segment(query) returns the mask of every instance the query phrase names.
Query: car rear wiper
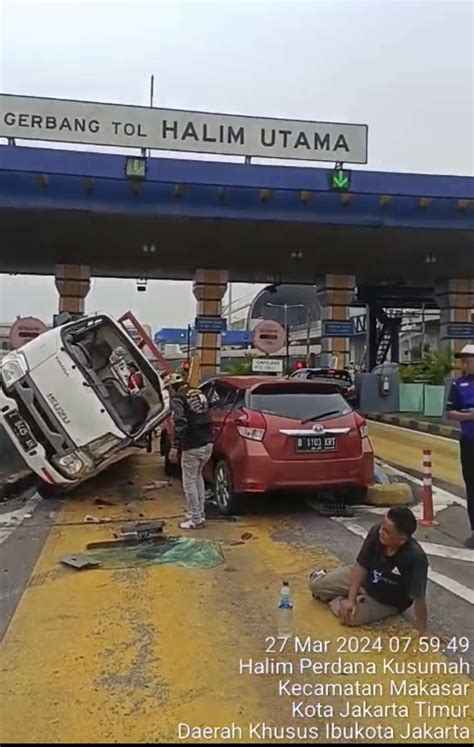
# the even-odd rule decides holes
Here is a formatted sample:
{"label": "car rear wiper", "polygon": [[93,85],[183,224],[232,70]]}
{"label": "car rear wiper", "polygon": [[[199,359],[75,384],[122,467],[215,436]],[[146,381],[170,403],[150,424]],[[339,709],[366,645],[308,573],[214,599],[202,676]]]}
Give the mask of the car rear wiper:
{"label": "car rear wiper", "polygon": [[310,417],[309,417],[302,421],[301,420],[302,424],[317,420],[334,415],[338,414],[342,411],[338,410],[332,410],[334,411],[330,411],[320,414],[316,414]]}

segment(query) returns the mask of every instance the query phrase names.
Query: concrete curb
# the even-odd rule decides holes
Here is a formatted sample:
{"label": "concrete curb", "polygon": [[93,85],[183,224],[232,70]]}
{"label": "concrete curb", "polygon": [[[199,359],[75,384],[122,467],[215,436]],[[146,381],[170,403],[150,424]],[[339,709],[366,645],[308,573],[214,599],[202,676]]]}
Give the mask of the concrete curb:
{"label": "concrete curb", "polygon": [[460,440],[460,429],[449,425],[434,423],[425,420],[421,420],[408,416],[393,414],[368,413],[365,417],[370,420],[397,426],[434,435],[438,435],[449,439]]}
{"label": "concrete curb", "polygon": [[364,503],[368,505],[381,507],[385,506],[408,505],[413,504],[413,492],[411,486],[404,482],[394,482],[389,484],[378,484],[369,487],[366,499]]}

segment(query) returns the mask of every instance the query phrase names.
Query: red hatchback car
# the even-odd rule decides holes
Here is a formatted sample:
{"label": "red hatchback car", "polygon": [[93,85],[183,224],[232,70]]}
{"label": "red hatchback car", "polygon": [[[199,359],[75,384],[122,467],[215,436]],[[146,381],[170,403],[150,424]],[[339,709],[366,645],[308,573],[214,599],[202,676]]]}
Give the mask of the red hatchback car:
{"label": "red hatchback car", "polygon": [[[212,460],[207,469],[206,477],[214,483],[215,498],[221,513],[229,514],[237,510],[239,495],[260,494],[278,490],[354,489],[359,492],[374,482],[374,456],[364,419],[350,407],[334,383],[308,380],[221,376],[204,383],[201,388],[206,394],[210,403],[214,434],[214,448]],[[165,423],[162,436],[165,444],[169,444],[171,440]]]}

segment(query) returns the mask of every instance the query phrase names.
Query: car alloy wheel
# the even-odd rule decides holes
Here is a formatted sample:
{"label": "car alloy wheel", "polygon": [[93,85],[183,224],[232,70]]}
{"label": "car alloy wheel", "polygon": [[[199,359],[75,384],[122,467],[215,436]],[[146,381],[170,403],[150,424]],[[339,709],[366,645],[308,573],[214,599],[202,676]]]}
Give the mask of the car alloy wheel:
{"label": "car alloy wheel", "polygon": [[215,471],[215,484],[214,489],[215,493],[215,497],[219,510],[223,513],[227,514],[231,512],[233,501],[233,495],[232,478],[228,467],[225,462],[222,461],[217,464]]}

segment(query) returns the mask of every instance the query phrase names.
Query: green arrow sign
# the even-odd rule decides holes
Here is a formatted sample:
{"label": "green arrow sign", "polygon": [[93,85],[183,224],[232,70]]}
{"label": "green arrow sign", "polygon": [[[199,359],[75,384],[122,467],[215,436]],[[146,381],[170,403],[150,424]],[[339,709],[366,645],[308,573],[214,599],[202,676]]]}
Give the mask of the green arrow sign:
{"label": "green arrow sign", "polygon": [[126,163],[126,173],[127,177],[134,178],[139,178],[143,179],[146,175],[146,160],[143,158],[127,158]]}
{"label": "green arrow sign", "polygon": [[350,186],[350,172],[343,169],[337,168],[332,172],[331,177],[331,189],[338,191],[347,191]]}

